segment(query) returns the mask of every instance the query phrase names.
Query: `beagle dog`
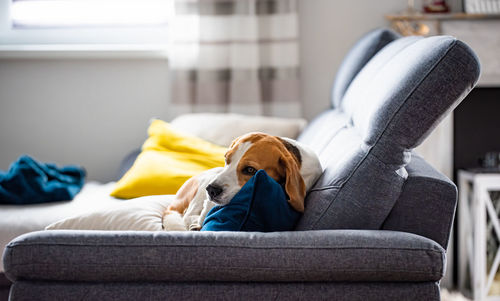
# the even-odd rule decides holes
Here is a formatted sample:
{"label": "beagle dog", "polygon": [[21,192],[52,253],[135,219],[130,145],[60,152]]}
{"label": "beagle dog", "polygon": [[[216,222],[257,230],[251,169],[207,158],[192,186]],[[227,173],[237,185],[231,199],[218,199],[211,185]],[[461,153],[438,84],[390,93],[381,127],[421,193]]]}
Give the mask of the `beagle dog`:
{"label": "beagle dog", "polygon": [[172,203],[163,214],[163,226],[165,230],[200,230],[204,220],[209,211],[215,206],[228,204],[245,183],[260,169],[265,170],[267,174],[279,183],[283,185],[289,198],[289,203],[297,212],[303,212],[305,195],[322,173],[322,168],[316,154],[306,146],[292,139],[273,136],[267,134],[254,132],[238,137],[233,141],[225,155],[225,166],[211,169],[189,179],[178,191]]}

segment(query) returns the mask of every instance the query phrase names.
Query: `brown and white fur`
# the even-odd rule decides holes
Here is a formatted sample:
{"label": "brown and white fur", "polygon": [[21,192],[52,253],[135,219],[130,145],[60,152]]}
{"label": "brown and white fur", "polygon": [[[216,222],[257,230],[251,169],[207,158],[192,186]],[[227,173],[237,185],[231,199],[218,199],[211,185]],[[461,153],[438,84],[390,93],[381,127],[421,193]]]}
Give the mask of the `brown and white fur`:
{"label": "brown and white fur", "polygon": [[163,226],[165,230],[199,230],[208,212],[216,205],[226,205],[249,179],[260,169],[265,170],[267,174],[279,183],[283,183],[288,196],[290,205],[299,212],[304,212],[304,201],[305,195],[322,173],[322,169],[319,160],[314,152],[307,147],[292,139],[273,136],[262,133],[250,133],[235,139],[225,155],[226,166],[208,170],[188,180],[178,191],[173,202],[164,213],[163,220]]}

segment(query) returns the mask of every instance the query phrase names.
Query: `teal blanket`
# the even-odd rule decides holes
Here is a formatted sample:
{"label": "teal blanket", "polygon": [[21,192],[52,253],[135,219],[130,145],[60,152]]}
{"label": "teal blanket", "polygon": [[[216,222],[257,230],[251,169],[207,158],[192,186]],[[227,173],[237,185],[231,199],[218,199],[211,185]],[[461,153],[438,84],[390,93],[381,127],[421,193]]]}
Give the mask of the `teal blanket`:
{"label": "teal blanket", "polygon": [[17,161],[12,164],[7,172],[0,171],[0,204],[5,204],[16,205],[41,203],[70,200],[80,191],[84,183],[85,171],[81,168],[77,166],[66,166],[59,168],[54,164],[44,164],[39,162],[28,156],[21,156]]}

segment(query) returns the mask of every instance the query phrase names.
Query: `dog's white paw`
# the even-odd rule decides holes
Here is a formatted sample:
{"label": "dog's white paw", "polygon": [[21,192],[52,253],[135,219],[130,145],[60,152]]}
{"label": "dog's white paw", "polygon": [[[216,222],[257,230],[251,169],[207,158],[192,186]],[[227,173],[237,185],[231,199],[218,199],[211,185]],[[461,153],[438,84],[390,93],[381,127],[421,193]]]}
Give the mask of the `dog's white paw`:
{"label": "dog's white paw", "polygon": [[202,227],[200,224],[191,224],[189,228],[189,231],[200,231]]}
{"label": "dog's white paw", "polygon": [[175,211],[166,211],[163,216],[162,222],[163,230],[168,231],[187,231],[182,217],[181,214]]}

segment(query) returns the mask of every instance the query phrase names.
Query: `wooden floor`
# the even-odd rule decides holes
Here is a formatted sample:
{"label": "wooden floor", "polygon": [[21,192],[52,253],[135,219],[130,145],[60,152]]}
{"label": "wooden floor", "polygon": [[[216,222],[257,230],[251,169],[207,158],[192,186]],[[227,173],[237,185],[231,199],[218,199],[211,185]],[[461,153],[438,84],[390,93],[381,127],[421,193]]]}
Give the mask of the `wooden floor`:
{"label": "wooden floor", "polygon": [[442,289],[441,292],[441,300],[444,301],[469,301],[471,300],[465,297],[461,294],[460,293],[455,291],[451,291],[451,292],[445,289]]}

